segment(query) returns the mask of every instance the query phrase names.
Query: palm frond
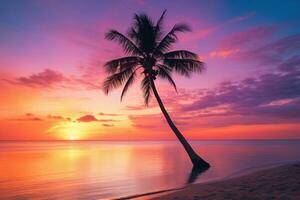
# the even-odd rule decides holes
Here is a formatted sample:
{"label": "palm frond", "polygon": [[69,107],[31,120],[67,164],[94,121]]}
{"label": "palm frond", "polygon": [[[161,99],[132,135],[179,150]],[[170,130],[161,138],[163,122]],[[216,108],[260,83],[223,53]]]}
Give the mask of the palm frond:
{"label": "palm frond", "polygon": [[173,28],[171,30],[160,42],[157,46],[154,52],[156,54],[161,54],[165,52],[170,49],[171,45],[177,41],[178,39],[177,35],[176,34],[180,32],[186,32],[191,30],[189,26],[187,24],[181,23],[177,23],[179,24],[175,24]]}
{"label": "palm frond", "polygon": [[134,83],[136,75],[136,74],[135,70],[130,76],[127,81],[122,91],[120,100],[122,101],[123,97],[127,91],[129,87],[130,86]]}
{"label": "palm frond", "polygon": [[134,26],[130,28],[127,34],[137,45],[138,43],[138,33]]}
{"label": "palm frond", "polygon": [[158,20],[156,24],[156,28],[160,29],[162,26],[164,18],[165,15],[167,10],[165,9],[162,14]]}
{"label": "palm frond", "polygon": [[176,72],[187,77],[188,77],[193,73],[199,73],[203,71],[205,69],[204,64],[203,62],[197,60],[189,59],[164,59],[163,61],[165,65],[166,65],[171,68]]}
{"label": "palm frond", "polygon": [[141,86],[143,91],[144,101],[146,106],[148,106],[151,95],[151,83],[148,76],[145,76],[142,81],[141,84]]}
{"label": "palm frond", "polygon": [[121,33],[115,30],[109,30],[105,35],[105,37],[107,40],[116,41],[120,44],[121,44],[125,53],[130,54],[142,56],[143,54],[143,52],[128,38]]}
{"label": "palm frond", "polygon": [[142,51],[146,53],[146,54],[152,52],[156,45],[156,38],[155,27],[153,22],[149,16],[145,14],[138,14],[140,15],[135,14],[134,19],[135,20],[134,25],[129,34],[129,35],[135,39],[137,45]]}
{"label": "palm frond", "polygon": [[107,78],[104,82],[103,84],[103,88],[106,95],[107,94],[113,89],[115,89],[121,86],[130,76],[134,71],[133,68],[128,68],[118,73],[112,75],[108,77]]}
{"label": "palm frond", "polygon": [[136,14],[134,15],[134,19],[135,19],[137,24],[136,25],[137,27],[143,25],[141,26],[145,26],[145,25],[150,27],[154,27],[154,24],[151,18],[146,14],[143,13],[138,15]]}
{"label": "palm frond", "polygon": [[161,39],[162,33],[162,28],[164,20],[164,16],[165,16],[167,10],[165,9],[160,17],[157,22],[155,26],[155,29],[156,39]]}
{"label": "palm frond", "polygon": [[171,76],[172,69],[171,69],[166,66],[161,65],[157,65],[158,69],[158,76],[162,78],[163,79],[167,80],[174,88],[177,93],[177,87],[174,81]]}
{"label": "palm frond", "polygon": [[172,58],[179,59],[189,59],[198,60],[198,55],[192,52],[185,50],[177,50],[175,51],[171,51],[164,54],[164,57],[168,59],[174,59]]}
{"label": "palm frond", "polygon": [[138,62],[142,59],[140,57],[134,56],[127,56],[129,57],[124,57],[112,60],[109,61],[104,64],[105,69],[108,74],[113,74],[117,72],[120,72],[127,68],[133,68],[141,63]]}

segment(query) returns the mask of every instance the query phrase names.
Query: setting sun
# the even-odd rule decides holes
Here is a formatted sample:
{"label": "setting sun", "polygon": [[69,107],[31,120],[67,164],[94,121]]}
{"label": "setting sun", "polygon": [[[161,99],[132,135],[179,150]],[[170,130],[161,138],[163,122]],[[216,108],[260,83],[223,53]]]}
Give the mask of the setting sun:
{"label": "setting sun", "polygon": [[87,130],[87,128],[83,125],[77,122],[62,122],[55,125],[48,130],[49,133],[54,134],[55,134],[57,138],[65,140],[76,140],[85,139]]}
{"label": "setting sun", "polygon": [[74,135],[70,135],[69,140],[76,140],[76,137]]}
{"label": "setting sun", "polygon": [[61,133],[64,138],[68,140],[77,140],[84,139],[85,135],[85,131],[82,126],[79,123],[69,122],[62,128]]}

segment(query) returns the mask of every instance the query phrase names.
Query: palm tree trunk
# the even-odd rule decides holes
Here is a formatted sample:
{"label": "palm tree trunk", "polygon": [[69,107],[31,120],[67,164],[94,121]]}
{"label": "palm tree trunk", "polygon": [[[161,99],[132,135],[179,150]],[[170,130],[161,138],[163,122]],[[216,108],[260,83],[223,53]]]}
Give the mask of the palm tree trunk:
{"label": "palm tree trunk", "polygon": [[171,129],[172,129],[176,136],[183,146],[191,160],[193,164],[194,168],[202,169],[206,169],[210,167],[209,163],[208,163],[198,155],[197,154],[190,145],[182,134],[177,128],[171,119],[171,118],[166,110],[160,97],[156,89],[153,79],[150,78],[151,86],[152,89],[159,105],[161,110]]}

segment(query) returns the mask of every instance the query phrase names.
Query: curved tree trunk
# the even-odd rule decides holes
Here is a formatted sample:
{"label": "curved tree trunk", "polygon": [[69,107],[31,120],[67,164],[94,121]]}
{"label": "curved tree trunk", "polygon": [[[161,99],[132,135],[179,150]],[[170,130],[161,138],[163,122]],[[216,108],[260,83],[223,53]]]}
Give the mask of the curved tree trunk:
{"label": "curved tree trunk", "polygon": [[185,149],[193,164],[194,168],[202,169],[206,169],[210,167],[209,163],[208,163],[204,160],[198,155],[197,154],[181,133],[177,128],[171,119],[171,118],[166,110],[160,97],[156,89],[153,79],[150,78],[151,86],[151,87],[159,105],[161,110],[169,125],[175,134],[178,139],[181,143]]}

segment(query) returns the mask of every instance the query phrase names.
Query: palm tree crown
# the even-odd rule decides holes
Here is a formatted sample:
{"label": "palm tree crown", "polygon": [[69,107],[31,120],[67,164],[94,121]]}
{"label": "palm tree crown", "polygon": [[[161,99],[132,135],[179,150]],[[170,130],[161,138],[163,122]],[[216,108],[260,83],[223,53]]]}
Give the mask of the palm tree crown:
{"label": "palm tree crown", "polygon": [[108,31],[105,36],[106,39],[118,42],[122,47],[126,56],[121,58],[116,59],[109,61],[105,64],[105,69],[109,75],[103,83],[103,87],[106,94],[107,94],[113,89],[125,84],[121,96],[121,100],[128,89],[137,79],[138,75],[142,76],[141,86],[146,106],[148,104],[151,94],[151,81],[155,80],[158,77],[166,80],[177,90],[171,75],[173,71],[181,75],[188,77],[195,72],[202,72],[204,68],[204,64],[199,60],[197,54],[186,50],[181,50],[171,51],[173,44],[177,42],[178,38],[177,34],[181,32],[186,32],[191,30],[187,24],[183,23],[175,24],[171,30],[165,35],[163,31],[163,25],[166,9],[155,24],[150,17],[145,14],[134,15],[134,21],[126,36],[123,34],[115,30]]}

